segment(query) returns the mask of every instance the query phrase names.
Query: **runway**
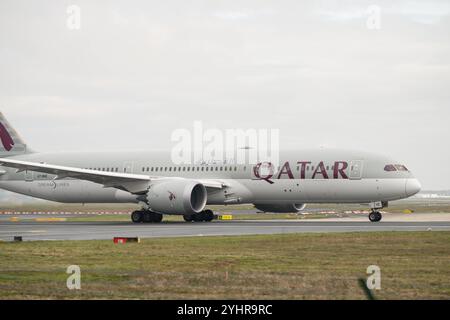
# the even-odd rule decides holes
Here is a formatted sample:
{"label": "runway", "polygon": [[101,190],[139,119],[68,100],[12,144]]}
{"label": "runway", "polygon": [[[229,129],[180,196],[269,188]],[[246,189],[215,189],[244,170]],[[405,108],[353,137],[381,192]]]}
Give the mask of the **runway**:
{"label": "runway", "polygon": [[32,221],[12,222],[2,220],[0,224],[0,240],[10,241],[16,236],[22,236],[24,241],[49,240],[94,240],[111,239],[118,236],[125,237],[157,238],[166,237],[211,236],[217,236],[222,235],[226,236],[243,235],[270,234],[307,233],[354,232],[387,231],[450,231],[450,221],[416,222],[394,222],[388,221],[376,223],[357,221],[294,221],[290,220],[260,221],[216,221],[207,223],[164,222],[160,224],[134,224],[130,222],[38,222]]}

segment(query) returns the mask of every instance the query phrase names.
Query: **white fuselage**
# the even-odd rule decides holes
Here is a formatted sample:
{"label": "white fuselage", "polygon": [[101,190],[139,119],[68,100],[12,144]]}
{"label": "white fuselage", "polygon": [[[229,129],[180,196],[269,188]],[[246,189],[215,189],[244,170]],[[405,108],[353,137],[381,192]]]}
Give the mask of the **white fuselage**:
{"label": "white fuselage", "polygon": [[[256,164],[227,164],[223,163],[209,164],[187,164],[175,165],[171,160],[170,153],[158,152],[33,153],[12,157],[13,159],[110,172],[121,172],[160,177],[172,177],[219,180],[228,186],[222,190],[208,190],[207,204],[234,204],[245,203],[268,204],[317,203],[356,203],[385,202],[405,198],[413,195],[420,190],[420,185],[409,170],[386,171],[386,166],[399,164],[385,157],[374,154],[355,151],[325,150],[305,151],[287,151],[281,153],[279,165],[270,167],[271,170],[263,172]],[[138,197],[132,193],[92,182],[70,178],[56,180],[54,175],[28,171],[18,172],[14,168],[1,167],[0,188],[33,197],[66,203],[139,203]]]}

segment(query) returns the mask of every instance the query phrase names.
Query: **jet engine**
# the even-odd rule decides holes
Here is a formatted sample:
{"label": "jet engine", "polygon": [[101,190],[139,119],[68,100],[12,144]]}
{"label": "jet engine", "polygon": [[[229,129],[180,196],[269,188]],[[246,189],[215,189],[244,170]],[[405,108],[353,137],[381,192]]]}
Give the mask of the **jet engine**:
{"label": "jet engine", "polygon": [[207,192],[204,185],[196,181],[185,179],[169,179],[156,182],[150,186],[146,199],[149,206],[152,211],[165,214],[177,214],[188,215],[200,212],[204,210],[207,200]]}
{"label": "jet engine", "polygon": [[255,208],[263,212],[284,213],[296,213],[302,210],[306,207],[306,204],[254,204]]}

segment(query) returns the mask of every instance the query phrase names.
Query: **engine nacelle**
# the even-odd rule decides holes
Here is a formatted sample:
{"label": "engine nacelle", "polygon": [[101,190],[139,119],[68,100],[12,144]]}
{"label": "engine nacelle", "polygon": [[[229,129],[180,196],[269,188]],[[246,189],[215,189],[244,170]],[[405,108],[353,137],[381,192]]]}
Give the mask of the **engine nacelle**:
{"label": "engine nacelle", "polygon": [[284,213],[296,213],[302,210],[306,207],[306,204],[254,204],[255,208],[263,212]]}
{"label": "engine nacelle", "polygon": [[196,181],[185,179],[171,179],[156,182],[150,186],[147,196],[147,201],[151,210],[159,213],[170,214],[176,214],[189,215],[203,211],[206,205],[207,199],[207,192],[204,185]]}

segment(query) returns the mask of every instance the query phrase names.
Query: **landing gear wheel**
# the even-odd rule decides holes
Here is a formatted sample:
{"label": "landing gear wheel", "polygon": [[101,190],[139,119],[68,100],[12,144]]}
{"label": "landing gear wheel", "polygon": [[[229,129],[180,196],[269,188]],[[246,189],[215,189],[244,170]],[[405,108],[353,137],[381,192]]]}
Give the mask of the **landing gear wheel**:
{"label": "landing gear wheel", "polygon": [[197,213],[196,213],[192,215],[193,219],[193,221],[197,222],[201,222],[204,221],[204,217],[205,219],[203,212],[204,211]]}
{"label": "landing gear wheel", "polygon": [[204,221],[207,222],[211,222],[214,218],[214,214],[212,210],[206,210],[204,211],[203,212],[205,217]]}
{"label": "landing gear wheel", "polygon": [[152,213],[153,215],[153,221],[151,222],[158,223],[162,222],[163,218],[163,215],[158,213]]}
{"label": "landing gear wheel", "polygon": [[163,217],[163,215],[161,214],[149,211],[145,211],[143,214],[143,222],[148,223],[158,223],[162,221]]}
{"label": "landing gear wheel", "polygon": [[381,221],[382,217],[381,213],[377,212],[378,211],[374,211],[369,214],[369,220],[372,222],[377,222]]}
{"label": "landing gear wheel", "polygon": [[144,223],[148,223],[152,222],[152,219],[151,212],[147,211],[144,211],[143,214],[143,219],[142,219]]}
{"label": "landing gear wheel", "polygon": [[140,223],[144,221],[143,219],[144,217],[143,211],[134,211],[131,215],[132,222],[135,223]]}
{"label": "landing gear wheel", "polygon": [[204,211],[190,215],[186,215],[184,216],[184,220],[187,222],[193,222],[191,221],[198,222],[210,222],[214,219],[214,215],[213,211],[209,210],[204,210]]}

